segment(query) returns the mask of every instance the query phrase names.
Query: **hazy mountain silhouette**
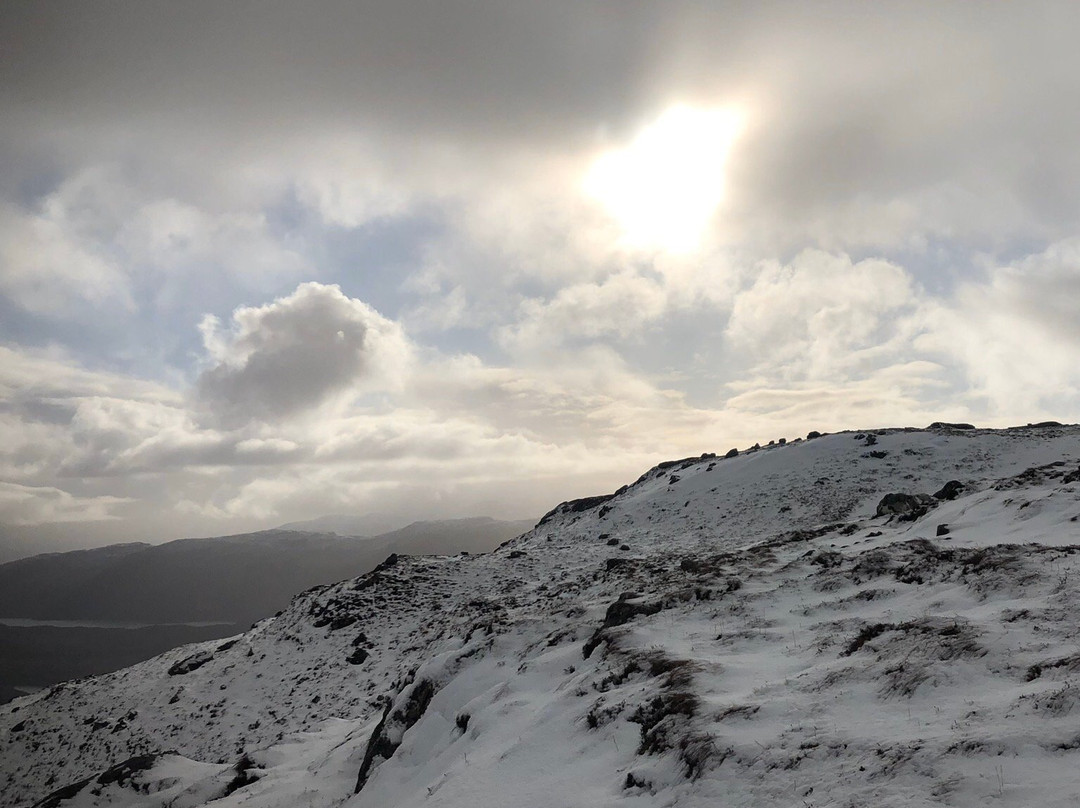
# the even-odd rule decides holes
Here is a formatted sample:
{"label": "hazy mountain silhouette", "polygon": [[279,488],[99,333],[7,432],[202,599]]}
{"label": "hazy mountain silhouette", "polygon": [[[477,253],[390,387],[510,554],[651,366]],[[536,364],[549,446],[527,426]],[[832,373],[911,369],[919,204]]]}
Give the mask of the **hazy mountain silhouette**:
{"label": "hazy mountain silhouette", "polygon": [[380,513],[367,513],[362,515],[350,514],[330,514],[311,519],[283,524],[277,529],[324,533],[333,533],[344,536],[374,537],[400,529],[408,524],[407,520],[395,515]]}
{"label": "hazy mountain silhouette", "polygon": [[509,522],[485,518],[416,523],[384,535],[366,538],[279,529],[217,538],[177,540],[160,545],[133,543],[80,551],[33,556],[0,565],[0,616],[38,619],[165,623],[208,621],[246,623],[266,617],[285,607],[296,593],[316,585],[330,583],[363,574],[391,554],[446,554],[488,551],[531,527],[533,522]]}

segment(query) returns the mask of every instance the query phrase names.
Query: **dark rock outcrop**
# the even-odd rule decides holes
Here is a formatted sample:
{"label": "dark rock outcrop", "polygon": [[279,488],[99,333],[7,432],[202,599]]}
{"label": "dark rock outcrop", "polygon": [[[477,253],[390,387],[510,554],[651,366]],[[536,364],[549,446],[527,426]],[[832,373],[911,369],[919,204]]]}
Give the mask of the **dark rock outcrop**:
{"label": "dark rock outcrop", "polygon": [[933,494],[934,498],[940,500],[954,500],[964,489],[964,485],[960,482],[956,480],[950,480],[939,490]]}
{"label": "dark rock outcrop", "polygon": [[622,625],[639,615],[652,615],[661,611],[663,605],[658,602],[643,602],[634,593],[624,593],[614,602],[610,604],[606,612],[603,624],[586,643],[583,649],[583,656],[587,659],[604,638],[603,634],[606,629]]}
{"label": "dark rock outcrop", "polygon": [[201,667],[213,659],[213,653],[209,651],[199,651],[175,663],[169,668],[167,672],[169,676],[185,675]]}
{"label": "dark rock outcrop", "polygon": [[358,776],[354,793],[359,793],[367,782],[377,763],[391,758],[401,744],[405,732],[417,723],[423,716],[436,692],[436,684],[428,679],[422,679],[413,684],[393,703],[387,706],[382,719],[376,727],[368,743]]}
{"label": "dark rock outcrop", "polygon": [[926,513],[937,502],[934,498],[925,494],[890,493],[884,496],[877,505],[876,516],[897,516],[902,521],[913,521]]}
{"label": "dark rock outcrop", "polygon": [[116,783],[123,784],[135,774],[149,769],[157,763],[160,758],[166,755],[175,755],[175,752],[165,752],[158,754],[145,754],[130,758],[112,767],[99,775],[90,777],[57,790],[53,792],[35,804],[32,808],[58,808],[65,802],[75,797],[85,788],[95,781],[97,786],[105,786]]}
{"label": "dark rock outcrop", "polygon": [[627,489],[623,488],[618,491],[611,494],[582,498],[561,503],[542,517],[538,523],[538,526],[544,524],[557,515],[569,513],[582,512],[589,510],[605,503]]}

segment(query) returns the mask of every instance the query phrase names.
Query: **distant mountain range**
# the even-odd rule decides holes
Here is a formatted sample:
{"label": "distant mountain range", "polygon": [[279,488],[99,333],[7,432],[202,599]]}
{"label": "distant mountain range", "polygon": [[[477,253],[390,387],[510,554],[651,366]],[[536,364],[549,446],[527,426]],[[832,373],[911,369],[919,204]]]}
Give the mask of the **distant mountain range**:
{"label": "distant mountain range", "polygon": [[[307,520],[282,524],[279,529],[326,533],[333,533],[344,536],[377,536],[401,529],[405,524],[405,520],[391,514],[375,513],[360,514],[330,514]],[[531,528],[534,523],[530,522],[525,529]]]}
{"label": "distant mountain range", "polygon": [[[158,623],[213,621],[245,624],[271,615],[285,607],[296,593],[317,585],[335,582],[367,572],[391,554],[445,554],[486,552],[533,527],[533,521],[509,522],[483,517],[414,523],[403,528],[372,537],[343,536],[332,533],[279,529],[225,537],[178,540],[159,545],[135,543],[29,557],[0,565],[0,617],[34,619]],[[341,526],[343,517],[326,517]]]}

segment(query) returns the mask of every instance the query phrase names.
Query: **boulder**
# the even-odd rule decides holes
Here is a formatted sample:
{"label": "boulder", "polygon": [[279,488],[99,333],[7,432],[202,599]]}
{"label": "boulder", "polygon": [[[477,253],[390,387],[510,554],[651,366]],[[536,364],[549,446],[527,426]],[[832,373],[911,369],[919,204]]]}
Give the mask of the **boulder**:
{"label": "boulder", "polygon": [[898,516],[903,520],[912,520],[926,513],[930,506],[936,503],[933,497],[925,494],[890,493],[884,496],[877,505],[876,516]]}
{"label": "boulder", "polygon": [[933,494],[934,498],[938,500],[953,500],[964,490],[964,485],[960,482],[956,480],[950,480],[938,491]]}

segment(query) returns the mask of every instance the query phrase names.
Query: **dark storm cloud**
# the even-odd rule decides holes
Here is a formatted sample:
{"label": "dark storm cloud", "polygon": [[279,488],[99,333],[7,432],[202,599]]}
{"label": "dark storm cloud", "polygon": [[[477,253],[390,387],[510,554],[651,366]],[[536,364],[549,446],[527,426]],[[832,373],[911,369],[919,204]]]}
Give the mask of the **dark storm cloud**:
{"label": "dark storm cloud", "polygon": [[317,118],[366,121],[388,117],[406,125],[438,123],[447,129],[558,124],[571,111],[590,118],[598,108],[623,106],[659,13],[641,6],[424,2],[274,3],[77,3],[7,5],[4,10],[3,98],[6,108],[60,116],[158,114],[183,120],[208,116],[254,126],[300,120],[299,127]]}
{"label": "dark storm cloud", "polygon": [[[225,153],[272,152],[280,141],[338,127],[369,139],[406,138],[417,148],[516,148],[539,154],[581,148],[603,131],[624,134],[671,102],[746,103],[751,130],[732,161],[729,185],[743,226],[776,241],[886,243],[919,217],[900,208],[920,208],[941,221],[916,221],[914,229],[992,240],[979,223],[996,235],[1006,220],[1012,228],[1051,237],[1080,213],[1080,161],[1072,146],[1080,126],[1076,87],[1080,57],[1070,41],[1080,10],[1072,4],[856,3],[544,3],[526,2],[192,3],[6,3],[0,11],[0,96],[7,128],[63,137],[66,126],[103,133],[66,148],[109,148],[118,133],[152,132],[159,152],[172,148],[212,164]],[[31,189],[40,178],[30,171],[21,183]]]}

